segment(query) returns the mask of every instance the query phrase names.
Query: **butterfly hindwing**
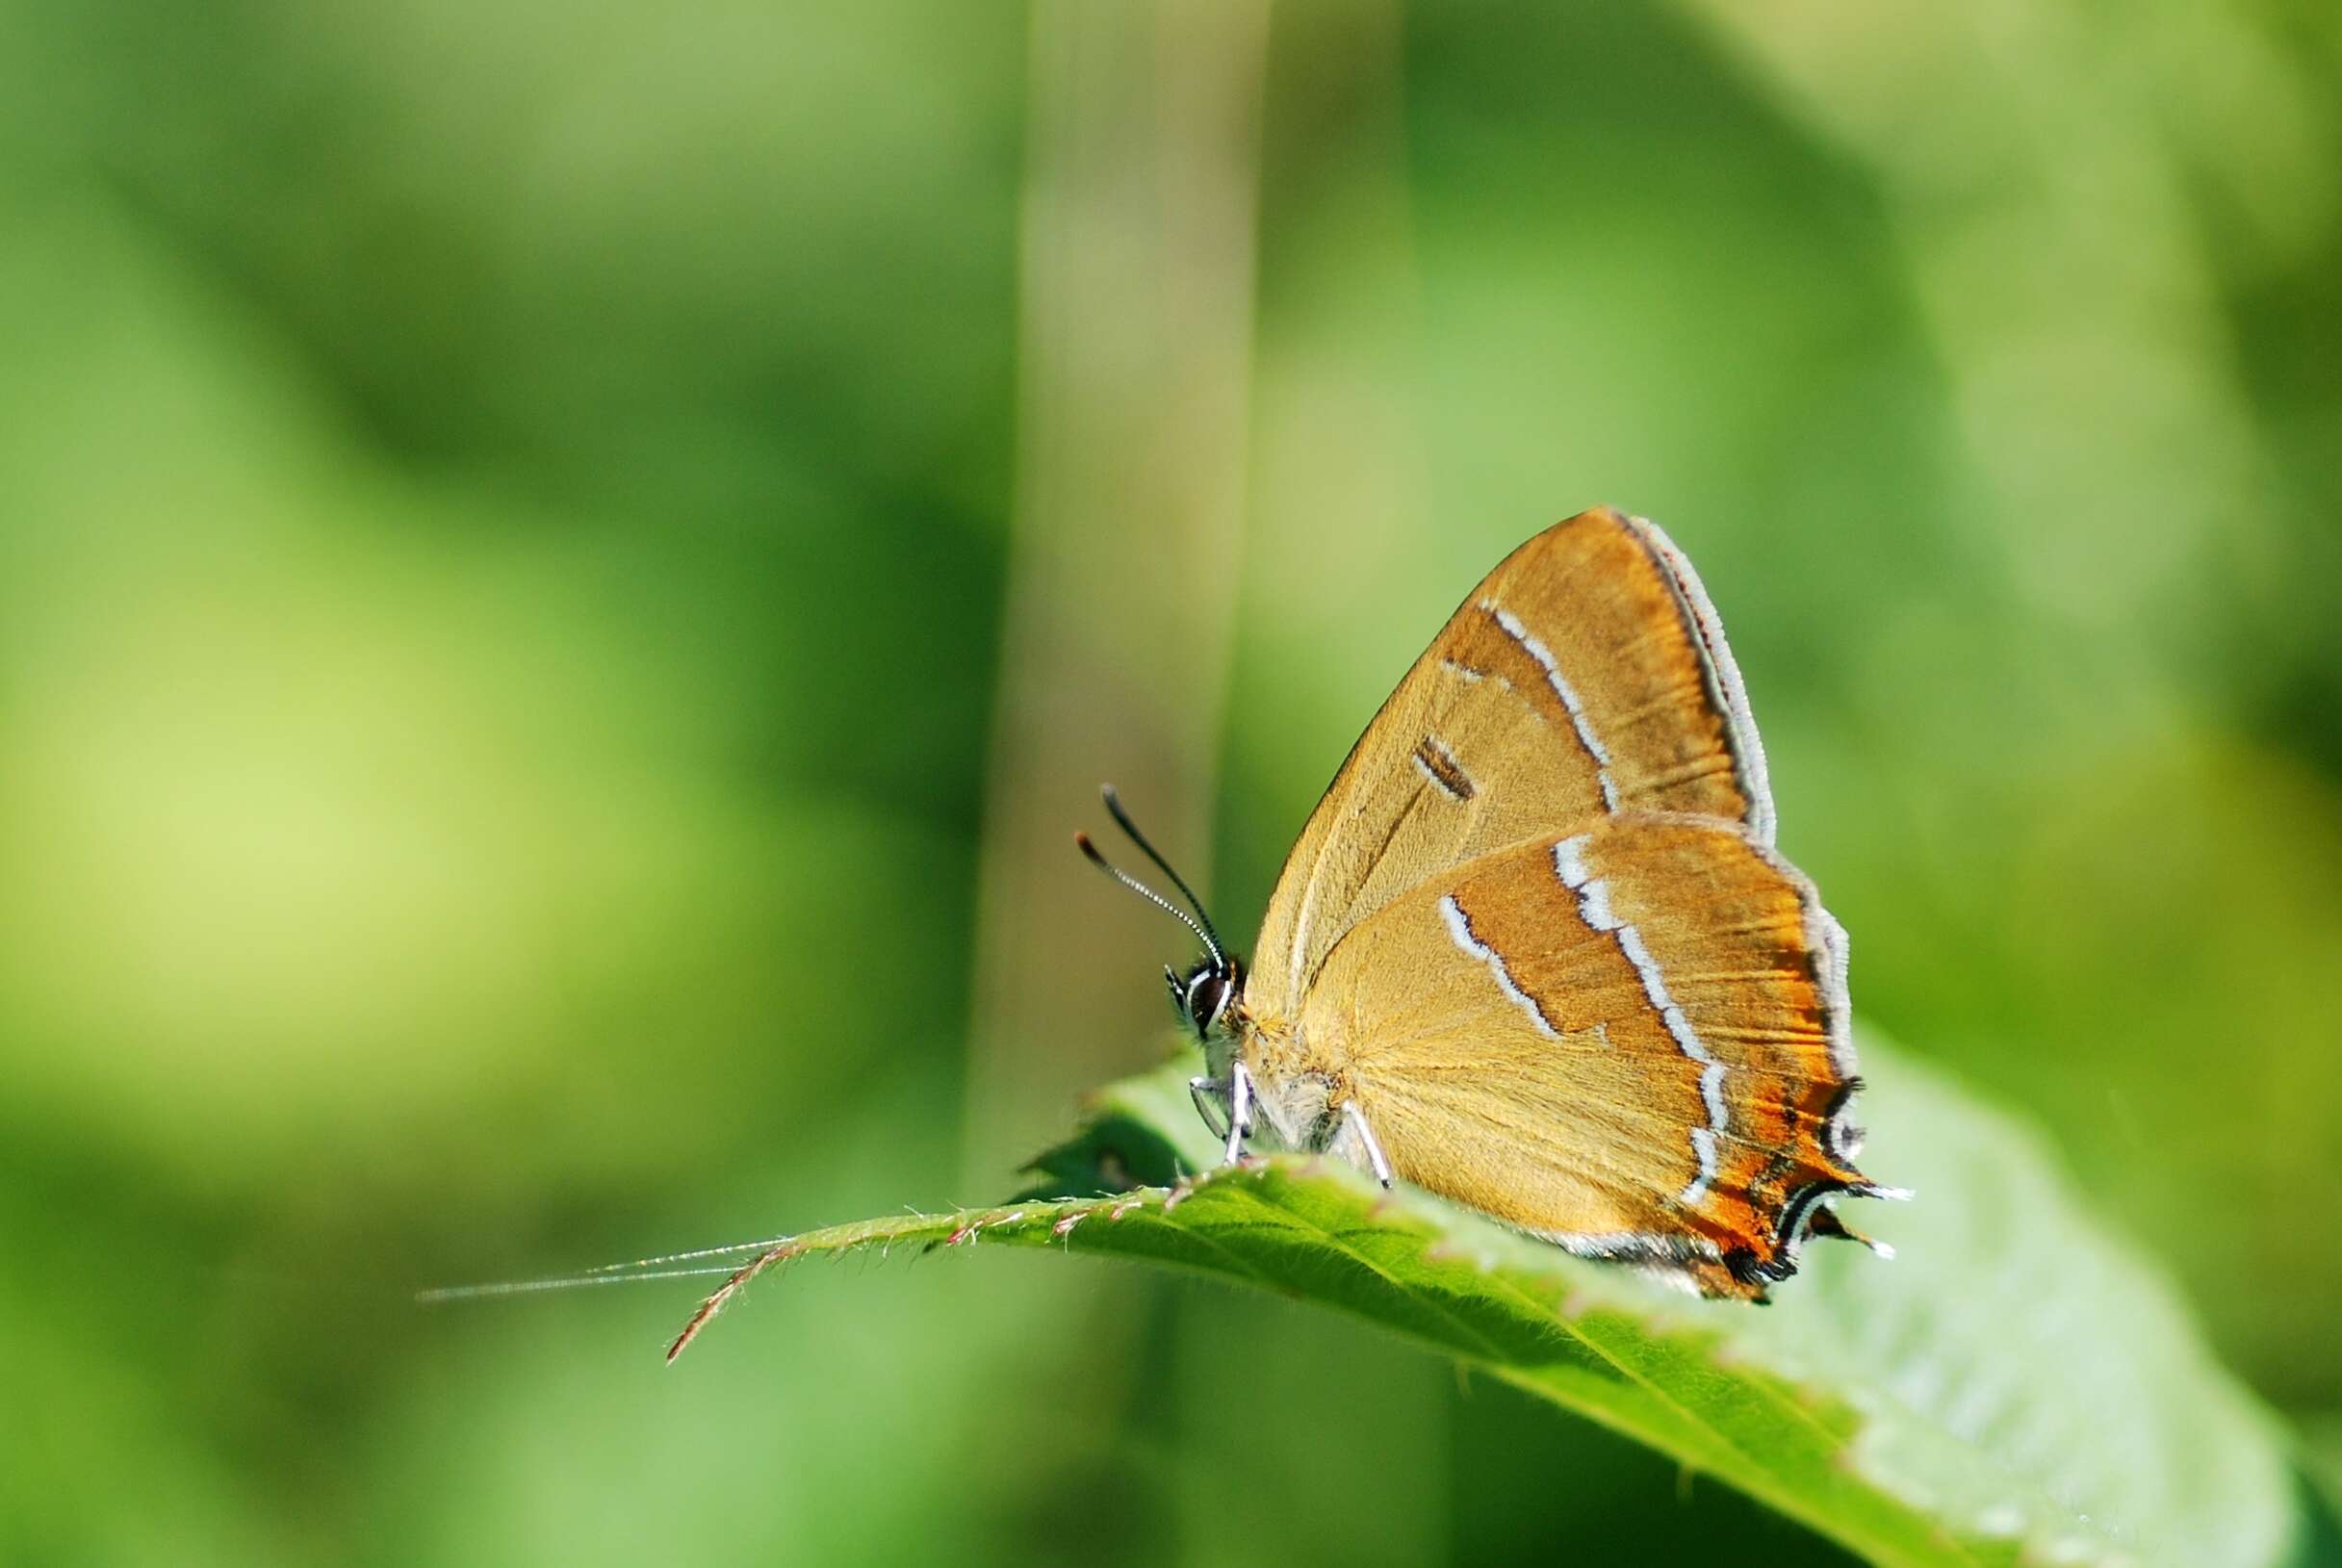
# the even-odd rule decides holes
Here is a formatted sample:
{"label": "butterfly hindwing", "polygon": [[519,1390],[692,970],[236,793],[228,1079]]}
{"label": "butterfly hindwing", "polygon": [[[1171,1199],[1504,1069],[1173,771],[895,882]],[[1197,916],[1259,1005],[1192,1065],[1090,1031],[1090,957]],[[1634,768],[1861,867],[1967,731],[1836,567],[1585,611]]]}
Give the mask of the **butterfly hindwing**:
{"label": "butterfly hindwing", "polygon": [[1342,937],[1382,906],[1448,867],[1539,833],[1559,832],[1625,809],[1697,813],[1737,823],[1760,843],[1770,843],[1773,818],[1761,750],[1723,633],[1688,563],[1655,526],[1606,509],[1583,513],[1539,534],[1509,555],[1466,600],[1384,705],[1340,770],[1290,855],[1266,915],[1247,994],[1248,1007],[1266,1017],[1290,1015]]}
{"label": "butterfly hindwing", "polygon": [[1684,1266],[1711,1293],[1750,1295],[1789,1269],[1819,1197],[1863,1184],[1850,1163],[1859,1137],[1840,1118],[1852,1086],[1840,934],[1805,881],[1743,826],[1709,817],[1631,811],[1596,817],[1573,834],[1538,835],[1449,869],[1385,905],[1334,948],[1297,1020],[1311,1058],[1336,1076],[1335,1095],[1354,1097],[1401,1177],[1583,1252]]}

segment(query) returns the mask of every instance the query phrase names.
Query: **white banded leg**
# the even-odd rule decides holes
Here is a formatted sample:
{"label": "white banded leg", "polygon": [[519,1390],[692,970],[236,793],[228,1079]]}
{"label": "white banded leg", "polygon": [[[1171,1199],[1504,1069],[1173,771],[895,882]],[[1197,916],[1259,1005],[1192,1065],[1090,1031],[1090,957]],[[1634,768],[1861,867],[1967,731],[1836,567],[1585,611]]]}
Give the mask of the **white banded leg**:
{"label": "white banded leg", "polygon": [[1255,1099],[1251,1076],[1240,1059],[1231,1063],[1229,1085],[1229,1124],[1226,1137],[1225,1163],[1234,1164],[1242,1158],[1246,1140],[1252,1130]]}
{"label": "white banded leg", "polygon": [[1255,1129],[1256,1093],[1249,1073],[1240,1063],[1231,1065],[1230,1075],[1225,1081],[1199,1074],[1189,1081],[1192,1099],[1212,1137],[1225,1142],[1225,1162],[1233,1163],[1242,1157],[1246,1142]]}
{"label": "white banded leg", "polygon": [[1388,1161],[1356,1101],[1352,1099],[1345,1101],[1343,1108],[1344,1132],[1354,1137],[1371,1171],[1384,1188],[1392,1187],[1394,1177]]}

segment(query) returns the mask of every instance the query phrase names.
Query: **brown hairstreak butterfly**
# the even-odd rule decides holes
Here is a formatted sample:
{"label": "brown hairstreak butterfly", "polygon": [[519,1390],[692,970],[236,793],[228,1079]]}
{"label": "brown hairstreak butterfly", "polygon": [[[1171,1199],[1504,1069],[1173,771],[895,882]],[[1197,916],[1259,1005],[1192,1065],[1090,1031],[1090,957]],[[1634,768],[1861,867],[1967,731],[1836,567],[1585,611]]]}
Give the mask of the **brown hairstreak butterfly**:
{"label": "brown hairstreak butterfly", "polygon": [[1208,1070],[1192,1083],[1197,1105],[1234,1161],[1251,1147],[1333,1152],[1384,1181],[1406,1180],[1581,1255],[1639,1264],[1710,1295],[1762,1300],[1815,1234],[1860,1240],[1832,1211],[1837,1196],[1906,1197],[1860,1173],[1844,934],[1804,876],[1778,854],[1763,756],[1739,675],[1710,600],[1686,558],[1655,525],[1602,508],[1561,522],[1518,548],[1473,591],[1375,716],[1303,828],[1277,882],[1248,968],[1225,948],[1196,897],[1106,793],[1114,817],[1195,909],[1194,918],[1080,846],[1114,876],[1188,920],[1207,953],[1184,973],[1167,971],[1176,1005],[1202,1043]]}

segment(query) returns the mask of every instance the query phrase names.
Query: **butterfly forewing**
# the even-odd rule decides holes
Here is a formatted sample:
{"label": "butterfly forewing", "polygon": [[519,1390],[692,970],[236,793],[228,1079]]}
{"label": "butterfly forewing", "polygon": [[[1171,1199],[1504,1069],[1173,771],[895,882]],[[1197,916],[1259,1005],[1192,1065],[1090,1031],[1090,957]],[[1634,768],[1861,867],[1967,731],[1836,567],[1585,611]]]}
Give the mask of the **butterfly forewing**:
{"label": "butterfly forewing", "polygon": [[1472,593],[1401,683],[1345,762],[1290,855],[1266,916],[1247,993],[1248,1008],[1265,1017],[1290,1016],[1336,943],[1373,913],[1449,867],[1537,833],[1558,833],[1625,809],[1702,814],[1738,823],[1760,841],[1770,842],[1773,816],[1761,754],[1728,649],[1691,567],[1653,525],[1599,509],[1556,526],[1518,549]]}
{"label": "butterfly forewing", "polygon": [[1402,1177],[1581,1250],[1684,1264],[1712,1292],[1753,1295],[1792,1253],[1812,1199],[1859,1183],[1831,1122],[1845,1098],[1844,1005],[1837,930],[1807,884],[1740,825],[1685,814],[1600,814],[1573,834],[1541,835],[1448,869],[1386,905],[1338,943],[1300,1011],[1299,1039],[1359,1105]]}

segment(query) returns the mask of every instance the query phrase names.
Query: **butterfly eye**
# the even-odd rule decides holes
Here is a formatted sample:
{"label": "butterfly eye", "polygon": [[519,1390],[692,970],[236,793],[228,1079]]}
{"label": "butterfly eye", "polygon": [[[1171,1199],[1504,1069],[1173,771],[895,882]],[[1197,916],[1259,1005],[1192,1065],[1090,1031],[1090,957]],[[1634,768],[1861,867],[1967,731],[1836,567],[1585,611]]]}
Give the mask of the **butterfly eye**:
{"label": "butterfly eye", "polygon": [[1180,1012],[1201,1038],[1208,1038],[1235,1000],[1239,986],[1237,976],[1208,960],[1197,966],[1187,977],[1177,997]]}
{"label": "butterfly eye", "polygon": [[1199,1034],[1208,1033],[1219,1007],[1219,978],[1208,970],[1200,970],[1190,978],[1183,1002],[1183,1010]]}

